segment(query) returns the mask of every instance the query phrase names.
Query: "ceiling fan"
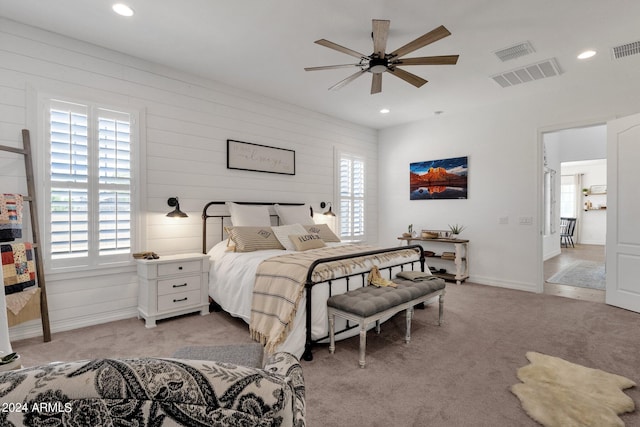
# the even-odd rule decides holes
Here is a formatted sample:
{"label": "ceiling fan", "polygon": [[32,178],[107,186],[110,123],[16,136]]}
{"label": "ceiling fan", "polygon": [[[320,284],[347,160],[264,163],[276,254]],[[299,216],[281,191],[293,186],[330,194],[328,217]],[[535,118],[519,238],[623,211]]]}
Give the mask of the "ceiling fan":
{"label": "ceiling fan", "polygon": [[318,40],[314,43],[351,55],[359,59],[358,63],[350,64],[310,67],[304,69],[310,71],[357,67],[358,71],[329,88],[329,90],[337,90],[358,78],[367,72],[372,73],[371,95],[382,91],[382,74],[387,72],[419,88],[428,81],[397,67],[415,65],[456,65],[459,55],[453,55],[407,58],[402,57],[416,50],[439,40],[452,34],[444,26],[440,26],[397,49],[390,53],[386,53],[386,47],[390,23],[390,20],[373,20],[372,22],[372,35],[374,50],[372,54],[366,55],[324,39]]}

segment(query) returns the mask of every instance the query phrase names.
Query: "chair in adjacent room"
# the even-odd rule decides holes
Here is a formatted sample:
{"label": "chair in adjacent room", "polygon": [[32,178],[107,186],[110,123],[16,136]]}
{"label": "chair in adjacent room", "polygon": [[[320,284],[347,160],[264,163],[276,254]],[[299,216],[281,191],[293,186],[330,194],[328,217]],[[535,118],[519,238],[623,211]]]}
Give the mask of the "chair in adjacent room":
{"label": "chair in adjacent room", "polygon": [[569,247],[570,244],[572,248],[575,248],[573,237],[575,229],[576,223],[576,218],[562,217],[560,221],[560,229],[561,247]]}

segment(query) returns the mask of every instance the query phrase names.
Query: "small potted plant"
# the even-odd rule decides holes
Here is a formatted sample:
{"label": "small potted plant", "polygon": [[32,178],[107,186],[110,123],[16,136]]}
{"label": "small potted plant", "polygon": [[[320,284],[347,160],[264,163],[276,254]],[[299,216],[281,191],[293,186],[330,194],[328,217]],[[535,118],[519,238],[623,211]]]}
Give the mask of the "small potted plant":
{"label": "small potted plant", "polygon": [[589,194],[589,190],[588,188],[584,188],[582,189],[583,195],[587,196]]}
{"label": "small potted plant", "polygon": [[457,237],[466,227],[462,225],[456,224],[452,225],[449,225],[449,228],[451,232],[451,238],[457,238]]}
{"label": "small potted plant", "polygon": [[407,232],[405,233],[403,233],[403,237],[407,238],[412,237],[413,228],[413,224],[409,224],[408,227]]}

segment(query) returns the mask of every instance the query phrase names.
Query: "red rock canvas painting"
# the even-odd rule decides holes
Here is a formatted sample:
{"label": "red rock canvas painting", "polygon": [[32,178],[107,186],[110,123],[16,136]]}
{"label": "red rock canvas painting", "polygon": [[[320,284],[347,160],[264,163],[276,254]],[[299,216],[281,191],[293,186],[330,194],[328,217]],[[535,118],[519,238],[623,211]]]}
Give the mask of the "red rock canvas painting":
{"label": "red rock canvas painting", "polygon": [[425,161],[410,163],[410,200],[433,199],[467,199],[468,195],[468,186],[467,182],[468,174],[468,156],[453,158]]}

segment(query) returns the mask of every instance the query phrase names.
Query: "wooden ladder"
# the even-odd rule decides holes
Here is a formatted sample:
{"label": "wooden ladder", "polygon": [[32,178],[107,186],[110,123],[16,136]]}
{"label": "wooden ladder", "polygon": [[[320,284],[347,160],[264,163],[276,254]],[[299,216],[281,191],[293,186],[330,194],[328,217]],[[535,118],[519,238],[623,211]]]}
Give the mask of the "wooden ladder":
{"label": "wooden ladder", "polygon": [[45,342],[51,341],[51,337],[49,317],[43,264],[40,241],[40,231],[37,213],[36,203],[33,161],[29,130],[22,129],[23,149],[0,145],[0,151],[5,151],[20,154],[24,156],[25,168],[27,184],[27,195],[23,196],[23,200],[29,203],[32,233],[32,242],[36,269],[37,283],[40,289],[40,302],[41,320],[43,332],[43,338]]}

